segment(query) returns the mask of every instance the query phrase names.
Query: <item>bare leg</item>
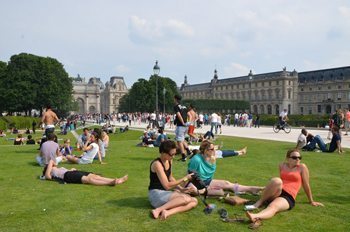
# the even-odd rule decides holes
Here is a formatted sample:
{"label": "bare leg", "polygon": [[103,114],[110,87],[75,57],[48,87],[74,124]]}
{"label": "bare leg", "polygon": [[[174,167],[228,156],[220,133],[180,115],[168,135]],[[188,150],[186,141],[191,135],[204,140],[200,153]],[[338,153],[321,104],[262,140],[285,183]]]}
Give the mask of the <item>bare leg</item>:
{"label": "bare leg", "polygon": [[270,201],[276,198],[281,194],[282,190],[282,184],[283,184],[281,179],[277,177],[274,178],[273,177],[265,188],[260,199],[253,205],[258,208],[262,206],[265,201],[270,200]]}
{"label": "bare leg", "polygon": [[189,195],[181,193],[174,192],[171,196],[169,201],[165,204],[153,210],[152,209],[152,214],[155,219],[157,219],[161,213],[162,215],[162,219],[166,219],[167,217],[176,213],[183,212],[188,210],[194,207],[198,204],[197,199],[189,196]]}
{"label": "bare leg", "polygon": [[244,148],[236,152],[238,152],[238,155],[245,155],[247,152],[247,147],[244,147]]}
{"label": "bare leg", "polygon": [[77,164],[79,163],[79,159],[76,157],[71,155],[67,155],[66,157],[69,162]]}
{"label": "bare leg", "polygon": [[268,207],[258,213],[254,214],[249,212],[248,210],[246,213],[247,217],[253,222],[257,221],[255,220],[258,219],[268,219],[273,217],[276,213],[287,210],[289,209],[289,205],[286,199],[285,199],[281,197],[276,197],[268,206]]}
{"label": "bare leg", "polygon": [[263,188],[264,187],[254,186],[246,186],[235,184],[225,180],[218,180],[214,179],[210,184],[209,188],[226,190],[234,192],[247,192],[254,193],[254,194],[262,190]]}

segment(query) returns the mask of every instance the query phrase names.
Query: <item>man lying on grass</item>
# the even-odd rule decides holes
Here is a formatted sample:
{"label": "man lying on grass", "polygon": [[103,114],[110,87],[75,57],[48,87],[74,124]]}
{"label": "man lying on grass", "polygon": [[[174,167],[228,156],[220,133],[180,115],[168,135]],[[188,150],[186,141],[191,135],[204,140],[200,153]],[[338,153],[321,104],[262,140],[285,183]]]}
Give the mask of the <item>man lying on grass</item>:
{"label": "man lying on grass", "polygon": [[109,186],[113,186],[124,183],[128,179],[128,175],[126,175],[120,178],[108,178],[95,174],[91,172],[79,171],[73,168],[74,169],[69,170],[63,167],[59,168],[56,166],[53,160],[50,160],[48,165],[44,168],[43,174],[45,175],[45,179],[48,180],[59,180],[63,181],[67,183],[84,184],[88,184],[100,186],[108,185]]}

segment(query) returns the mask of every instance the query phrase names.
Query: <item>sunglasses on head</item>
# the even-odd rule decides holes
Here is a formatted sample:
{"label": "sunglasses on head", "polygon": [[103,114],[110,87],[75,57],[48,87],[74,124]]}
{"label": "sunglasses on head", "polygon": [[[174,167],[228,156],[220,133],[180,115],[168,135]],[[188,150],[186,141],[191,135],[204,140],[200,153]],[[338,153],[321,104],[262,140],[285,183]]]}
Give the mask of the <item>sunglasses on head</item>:
{"label": "sunglasses on head", "polygon": [[299,160],[297,159],[301,160],[303,158],[300,156],[290,156],[292,157],[288,157],[294,160]]}

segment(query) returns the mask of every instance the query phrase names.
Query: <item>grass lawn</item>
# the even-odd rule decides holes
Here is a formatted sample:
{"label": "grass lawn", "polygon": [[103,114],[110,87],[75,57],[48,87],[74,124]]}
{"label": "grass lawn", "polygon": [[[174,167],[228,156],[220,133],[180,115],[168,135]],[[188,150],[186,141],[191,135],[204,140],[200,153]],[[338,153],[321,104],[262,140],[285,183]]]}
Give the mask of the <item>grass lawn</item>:
{"label": "grass lawn", "polygon": [[[129,179],[125,184],[114,187],[62,184],[56,182],[44,181],[37,179],[43,169],[35,164],[35,157],[38,152],[38,145],[15,146],[5,138],[0,138],[0,194],[0,231],[247,231],[248,223],[244,224],[227,223],[221,222],[216,211],[209,215],[203,213],[204,206],[200,203],[195,209],[185,213],[174,215],[165,221],[155,220],[150,217],[151,206],[148,201],[149,167],[151,160],[158,156],[158,148],[135,147],[142,132],[138,131],[130,131],[126,133],[110,135],[111,142],[106,159],[107,165],[101,165],[97,162],[91,165],[82,165],[62,164],[68,168],[77,168],[81,170],[92,171],[108,177],[119,177],[129,173]],[[296,206],[292,211],[281,213],[269,220],[265,221],[259,231],[347,231],[350,227],[350,184],[348,180],[350,172],[350,158],[349,150],[344,155],[309,152],[302,153],[304,163],[308,165],[310,172],[310,181],[315,200],[324,203],[326,207],[313,207],[308,204],[306,194],[301,190],[298,196]],[[247,185],[265,185],[271,177],[278,176],[278,164],[284,160],[286,150],[295,146],[290,143],[222,136],[215,142],[224,144],[224,149],[240,148],[248,145],[248,156],[222,159],[218,160],[216,179],[225,179]],[[231,216],[235,215],[244,216],[243,206],[231,206],[209,198],[208,203],[215,203],[218,208],[226,208]],[[174,161],[173,170],[175,178],[183,177],[186,172],[187,164],[180,162]],[[254,196],[247,195],[246,197],[253,200],[258,199]],[[70,137],[74,141],[73,137],[69,134],[58,138]]]}

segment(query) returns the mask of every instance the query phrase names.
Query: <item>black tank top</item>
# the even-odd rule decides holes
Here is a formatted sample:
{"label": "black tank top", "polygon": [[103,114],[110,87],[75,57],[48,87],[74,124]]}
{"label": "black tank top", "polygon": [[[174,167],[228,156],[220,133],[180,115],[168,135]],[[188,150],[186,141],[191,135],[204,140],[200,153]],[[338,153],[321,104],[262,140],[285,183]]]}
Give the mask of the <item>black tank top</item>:
{"label": "black tank top", "polygon": [[169,162],[169,169],[167,170],[165,170],[165,168],[160,158],[157,158],[151,162],[150,169],[150,179],[149,190],[154,189],[156,189],[165,190],[165,189],[162,185],[157,175],[157,173],[153,172],[152,172],[151,168],[152,164],[156,161],[158,161],[160,162],[167,177],[168,180],[168,182],[171,174],[171,162],[167,161]]}

